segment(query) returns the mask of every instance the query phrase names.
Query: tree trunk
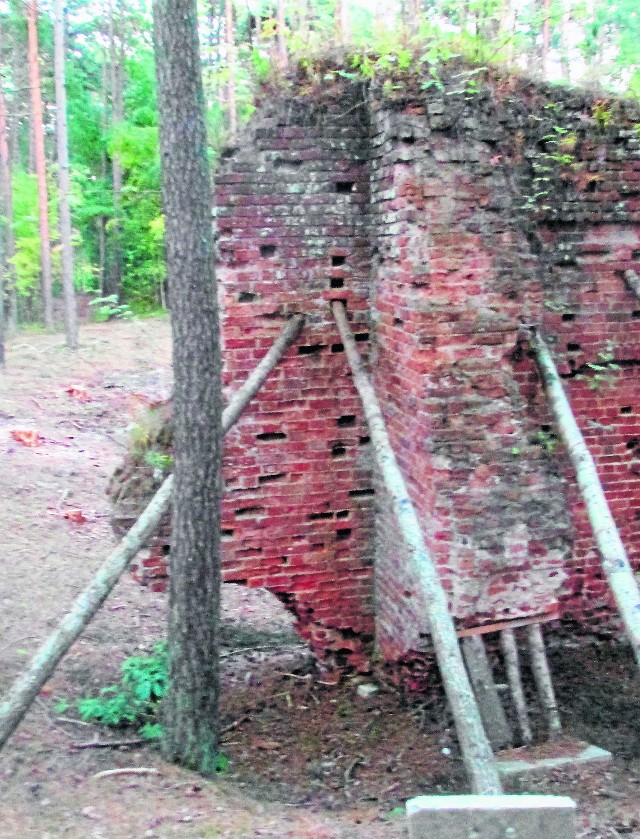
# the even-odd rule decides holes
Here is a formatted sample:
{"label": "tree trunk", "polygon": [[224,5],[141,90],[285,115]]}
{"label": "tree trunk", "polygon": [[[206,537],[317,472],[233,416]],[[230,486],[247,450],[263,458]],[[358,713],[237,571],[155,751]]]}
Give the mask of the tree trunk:
{"label": "tree trunk", "polygon": [[3,263],[2,268],[4,292],[7,305],[4,311],[4,324],[6,333],[13,333],[17,327],[17,290],[16,271],[13,262],[15,255],[15,238],[13,228],[13,208],[10,157],[8,138],[6,103],[4,92],[0,83],[0,199],[2,204],[1,211],[3,217],[2,232]]}
{"label": "tree trunk", "polygon": [[288,66],[288,55],[286,41],[286,27],[285,4],[285,0],[277,0],[276,17],[276,28],[277,48],[278,64],[281,70],[285,71]]}
{"label": "tree trunk", "polygon": [[[118,153],[112,153],[112,188],[114,215],[109,244],[110,256],[104,291],[107,296],[115,295],[119,299],[121,295],[123,268],[122,239],[122,204],[123,170]],[[123,55],[122,34],[116,25],[113,3],[109,0],[108,10],[110,83],[111,91],[111,127],[120,125],[124,120],[123,79]]]}
{"label": "tree trunk", "polygon": [[42,102],[39,63],[37,25],[37,0],[30,0],[27,7],[28,55],[31,95],[34,159],[38,185],[39,229],[41,244],[41,286],[43,319],[45,327],[49,329],[53,328],[52,273],[46,164]]}
{"label": "tree trunk", "polygon": [[169,647],[169,684],[164,703],[164,734],[162,746],[165,757],[208,775],[215,774],[218,742],[220,557],[219,553],[220,447],[221,397],[219,331],[211,213],[211,192],[195,0],[154,0],[154,41],[158,87],[163,202],[165,207],[167,268],[171,298],[174,375],[175,379],[173,411],[175,456],[168,641]]}
{"label": "tree trunk", "polygon": [[338,31],[338,40],[341,45],[346,46],[351,40],[351,32],[349,12],[347,2],[347,0],[338,0],[336,12],[336,23]]}
{"label": "tree trunk", "polygon": [[550,44],[550,28],[551,0],[542,0],[542,38],[540,62],[540,71],[543,77],[546,77],[548,69],[548,63]]}
{"label": "tree trunk", "polygon": [[[99,609],[137,552],[145,545],[164,517],[169,507],[173,488],[173,477],[169,475],[130,530],[101,567],[91,582],[74,603],[71,609],[34,656],[26,670],[12,685],[0,704],[0,750],[16,728],[43,686],[53,673],[59,663]],[[222,434],[226,433],[237,421],[245,409],[301,330],[304,320],[302,316],[295,316],[286,325],[270,349],[245,382],[233,395],[222,415]]]}
{"label": "tree trunk", "polygon": [[67,101],[65,81],[65,43],[64,0],[55,0],[54,45],[54,67],[56,98],[56,129],[59,193],[59,219],[61,247],[62,282],[64,305],[64,317],[67,346],[71,349],[76,349],[78,345],[78,332],[76,303],[74,287],[74,273],[71,216],[69,200],[70,192],[70,180],[67,125]]}
{"label": "tree trunk", "polygon": [[234,12],[232,0],[225,0],[225,24],[226,46],[226,60],[229,77],[227,87],[227,99],[229,126],[229,138],[231,143],[235,144],[237,140],[237,107],[235,73],[236,53]]}
{"label": "tree trunk", "polygon": [[532,331],[530,337],[531,345],[535,352],[538,365],[545,387],[548,401],[555,418],[558,430],[574,467],[579,490],[584,502],[607,580],[621,616],[637,662],[640,668],[640,591],[601,484],[595,463],[573,414],[570,404],[548,347],[537,331]]}
{"label": "tree trunk", "polygon": [[374,448],[374,456],[392,504],[394,514],[410,558],[411,567],[419,584],[419,595],[423,602],[445,690],[454,719],[463,759],[474,794],[496,794],[502,791],[495,760],[481,720],[479,711],[465,667],[446,596],[434,562],[426,547],[420,524],[389,440],[384,421],[374,390],[369,381],[357,350],[355,341],[347,322],[344,304],[334,301],[332,308],[361,401]]}

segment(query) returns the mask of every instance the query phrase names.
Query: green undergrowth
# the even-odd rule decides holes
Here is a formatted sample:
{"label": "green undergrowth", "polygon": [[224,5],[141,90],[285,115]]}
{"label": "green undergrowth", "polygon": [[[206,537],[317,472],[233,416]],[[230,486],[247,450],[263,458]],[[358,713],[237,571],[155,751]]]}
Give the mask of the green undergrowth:
{"label": "green undergrowth", "polygon": [[129,657],[123,663],[121,669],[121,678],[118,684],[102,688],[97,696],[81,698],[77,703],[77,708],[82,720],[116,728],[129,727],[136,727],[141,737],[151,740],[158,740],[162,735],[162,728],[158,720],[159,704],[166,691],[168,682],[168,659],[166,642],[159,642],[154,647],[151,655]]}

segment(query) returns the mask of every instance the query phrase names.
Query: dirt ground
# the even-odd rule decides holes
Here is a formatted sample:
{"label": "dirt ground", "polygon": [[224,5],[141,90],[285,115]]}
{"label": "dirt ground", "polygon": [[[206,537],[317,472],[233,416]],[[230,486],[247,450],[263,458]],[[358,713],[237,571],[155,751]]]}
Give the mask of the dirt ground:
{"label": "dirt ground", "polygon": [[[302,839],[397,839],[406,835],[400,807],[413,794],[464,791],[464,777],[446,706],[438,690],[409,703],[385,685],[367,700],[357,694],[357,679],[330,686],[291,627],[291,621],[270,594],[225,585],[223,599],[223,749],[229,760],[229,769],[214,782],[164,763],[152,745],[96,748],[94,743],[134,738],[133,731],[110,732],[78,721],[73,702],[116,680],[121,662],[128,656],[147,651],[164,635],[165,596],[142,588],[126,575],[89,628],[70,652],[0,756],[0,839],[69,837],[73,839],[131,839],[139,837],[264,837]],[[0,594],[0,689],[4,691],[114,546],[105,486],[127,448],[128,430],[149,404],[167,397],[170,389],[170,335],[167,321],[137,320],[85,326],[79,353],[68,353],[60,336],[21,333],[8,346],[8,368],[0,374],[0,490],[3,501]],[[640,837],[640,686],[628,652],[610,643],[574,642],[559,636],[553,639],[551,656],[563,717],[568,732],[614,751],[613,766],[589,772],[556,772],[550,779],[517,783],[516,790],[570,795],[579,801],[579,838]],[[117,768],[146,768],[154,772],[95,778],[96,772]],[[60,698],[71,704],[67,712],[55,713]]]}

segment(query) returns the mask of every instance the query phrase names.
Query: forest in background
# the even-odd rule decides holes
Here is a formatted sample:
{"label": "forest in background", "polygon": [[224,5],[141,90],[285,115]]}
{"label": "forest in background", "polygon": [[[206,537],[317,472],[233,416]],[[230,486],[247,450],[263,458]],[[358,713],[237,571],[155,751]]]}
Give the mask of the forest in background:
{"label": "forest in background", "polygon": [[[74,290],[94,294],[102,317],[167,308],[158,144],[158,120],[150,0],[97,0],[88,4],[72,0],[63,8],[62,0],[11,0],[0,4],[0,365],[2,361],[2,322],[10,332],[23,323],[53,324],[54,298],[63,297],[68,345],[76,345]],[[637,0],[338,0],[209,0],[198,3],[201,55],[212,166],[225,143],[235,143],[252,111],[255,89],[262,83],[285,77],[290,66],[313,67],[315,58],[332,46],[344,59],[338,74],[359,80],[403,70],[419,70],[425,87],[438,84],[438,65],[458,55],[480,66],[496,64],[558,83],[582,84],[623,94],[640,95],[640,12]]]}

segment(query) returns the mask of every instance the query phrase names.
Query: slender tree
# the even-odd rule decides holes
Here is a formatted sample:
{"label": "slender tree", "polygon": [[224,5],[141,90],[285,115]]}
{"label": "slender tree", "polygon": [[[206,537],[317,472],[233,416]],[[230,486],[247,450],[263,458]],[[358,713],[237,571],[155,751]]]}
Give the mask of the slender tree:
{"label": "slender tree", "polygon": [[4,288],[3,302],[8,304],[4,310],[4,325],[7,332],[14,332],[17,326],[17,287],[15,266],[13,261],[15,257],[15,238],[13,230],[13,207],[6,102],[4,91],[0,82],[0,194],[2,221],[1,230],[2,264],[1,268]]}
{"label": "slender tree", "polygon": [[[123,269],[122,236],[122,206],[123,168],[118,152],[112,154],[112,187],[114,214],[110,240],[111,260],[105,280],[105,294],[120,297],[121,293]],[[108,9],[109,55],[111,98],[111,119],[112,127],[121,125],[124,120],[124,77],[124,52],[119,11],[115,9],[112,0],[109,0]]]}
{"label": "slender tree", "polygon": [[234,8],[232,0],[225,0],[225,22],[226,44],[226,57],[227,69],[229,74],[227,86],[227,95],[229,138],[231,143],[235,143],[237,138],[237,102],[235,77],[236,69],[236,54]]}
{"label": "slender tree", "polygon": [[44,137],[43,109],[40,78],[37,24],[37,0],[29,0],[27,8],[28,54],[28,61],[31,93],[32,131],[35,169],[37,177],[38,193],[40,243],[41,251],[41,288],[43,317],[45,328],[53,329],[52,270],[48,202],[46,159]]}
{"label": "slender tree", "polygon": [[280,69],[283,70],[287,68],[288,64],[288,54],[286,40],[286,27],[285,0],[277,0],[276,13],[276,29],[277,51],[277,58]]}
{"label": "slender tree", "polygon": [[175,457],[168,641],[169,647],[169,685],[164,704],[163,754],[169,759],[211,775],[216,770],[218,738],[219,657],[219,528],[221,407],[219,333],[211,215],[211,193],[195,0],[154,0],[154,35],[160,123],[160,142],[167,265],[171,299],[175,388],[173,409]]}
{"label": "slender tree", "polygon": [[349,43],[351,39],[351,32],[349,10],[347,0],[338,0],[336,11],[336,22],[338,30],[338,40],[342,46]]}
{"label": "slender tree", "polygon": [[70,179],[67,122],[67,100],[65,78],[64,7],[63,0],[56,0],[55,7],[54,36],[54,66],[56,101],[56,127],[59,197],[59,219],[61,246],[62,282],[64,305],[64,316],[67,346],[72,349],[78,348],[78,337],[76,303],[74,287],[74,262],[73,257],[71,217],[69,200],[70,192]]}

